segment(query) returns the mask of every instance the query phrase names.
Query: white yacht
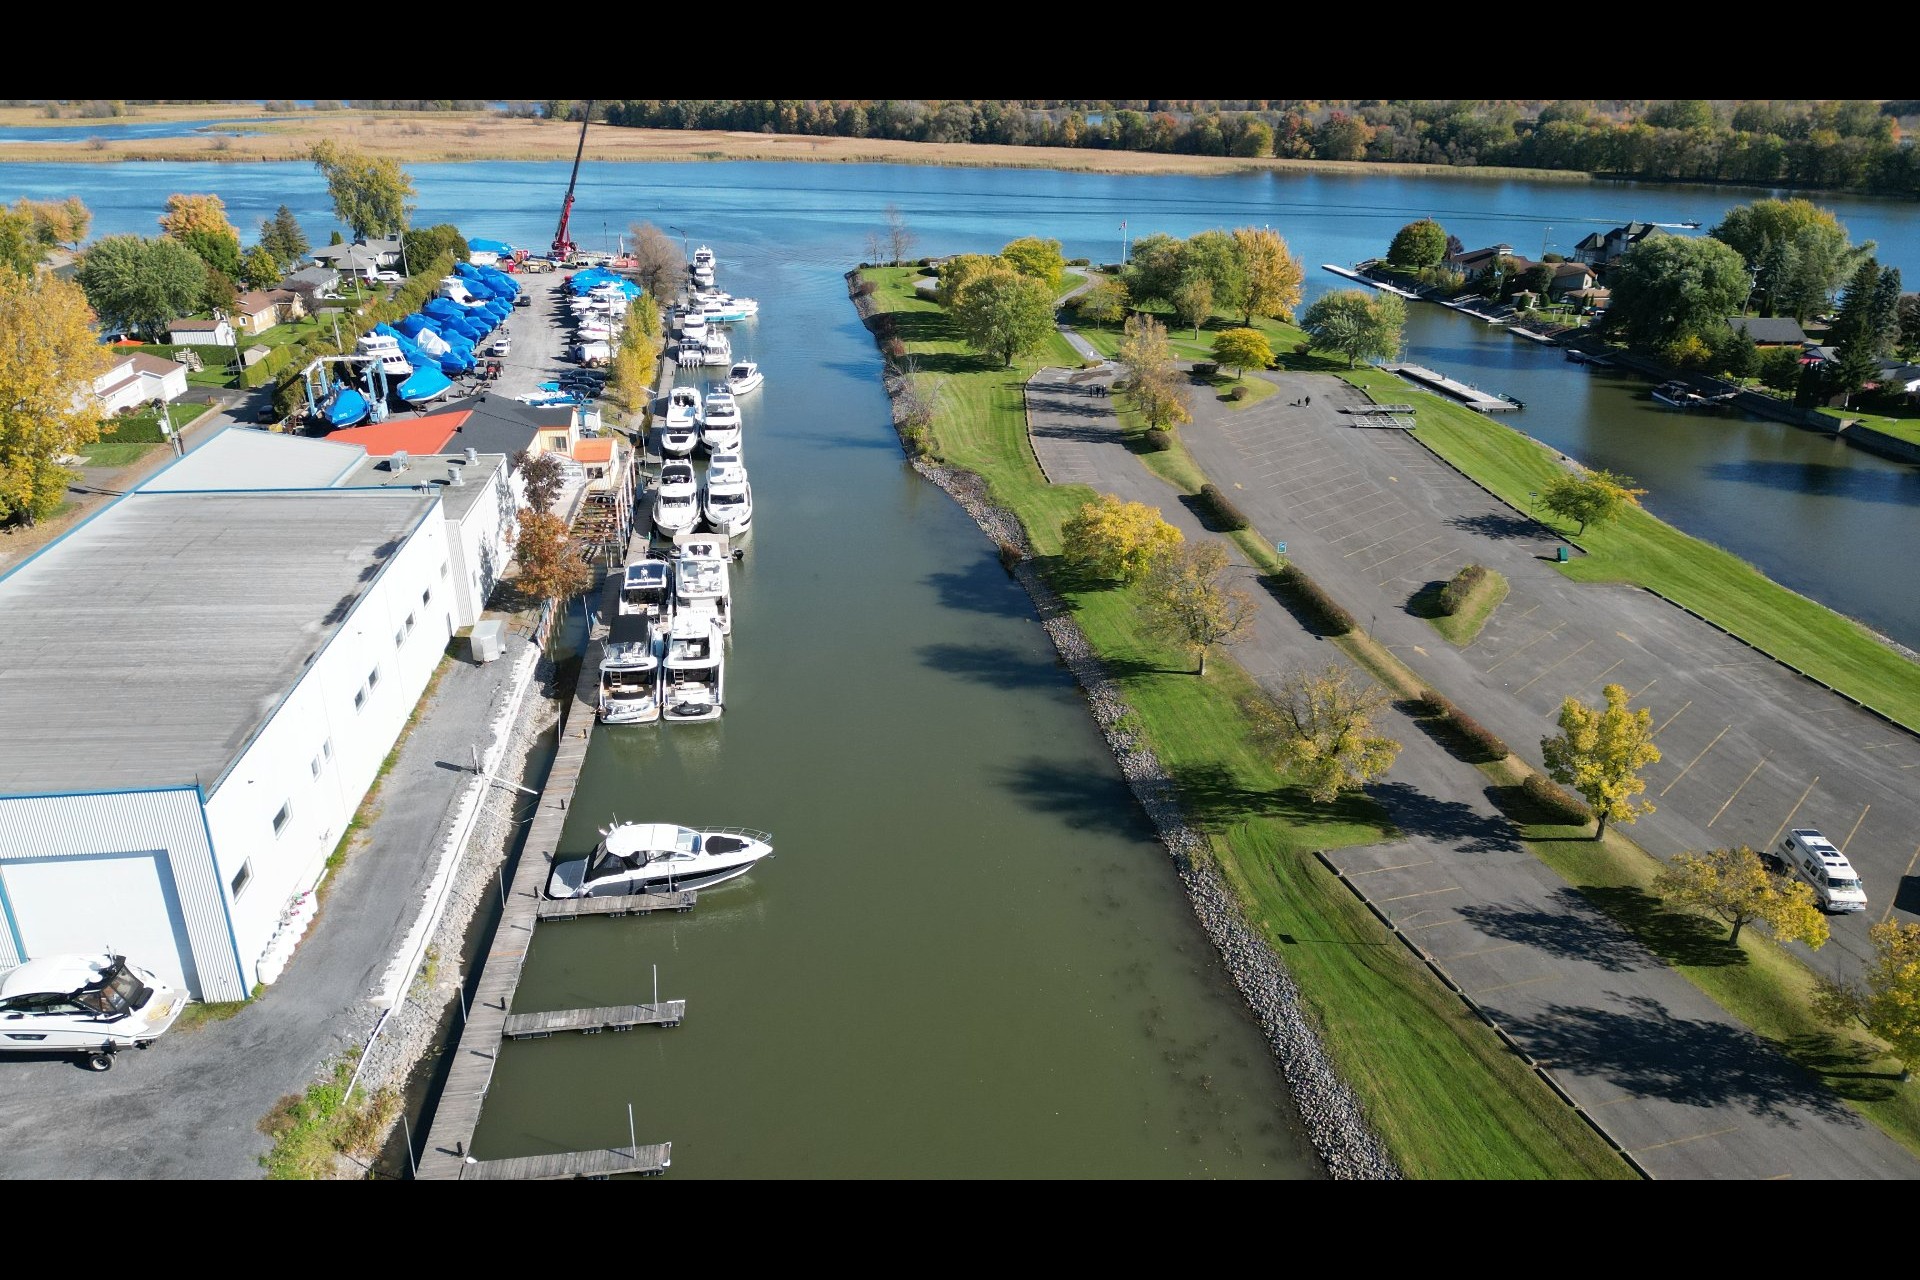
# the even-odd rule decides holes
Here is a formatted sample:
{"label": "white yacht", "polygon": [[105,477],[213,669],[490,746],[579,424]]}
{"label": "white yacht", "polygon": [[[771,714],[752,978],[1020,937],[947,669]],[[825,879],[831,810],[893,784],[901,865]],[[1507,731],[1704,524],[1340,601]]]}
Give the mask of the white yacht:
{"label": "white yacht", "polygon": [[145,1049],[170,1028],[188,1003],[186,993],[175,989],[153,973],[116,954],[68,954],[30,960],[0,976],[0,1053],[78,1053],[94,1071],[109,1070],[114,1054],[127,1047]]}
{"label": "white yacht", "polygon": [[717,323],[734,323],[755,317],[759,313],[757,300],[749,298],[737,298],[732,295],[716,289],[707,289],[695,292],[690,299],[699,306],[710,324]]}
{"label": "white yacht", "polygon": [[683,347],[689,345],[698,346],[709,330],[708,321],[703,311],[696,309],[681,312],[678,324],[679,336]]}
{"label": "white yacht", "polygon": [[414,367],[404,354],[397,338],[374,331],[370,331],[357,338],[354,355],[370,357],[379,361],[386,373],[389,385],[396,387],[414,374]]}
{"label": "white yacht", "polygon": [[675,386],[669,393],[665,415],[660,428],[660,451],[664,457],[686,457],[691,455],[699,440],[699,414],[701,406],[700,392],[691,386]]}
{"label": "white yacht", "polygon": [[760,388],[764,380],[763,375],[756,362],[746,361],[733,364],[727,376],[726,385],[735,397],[740,397]]}
{"label": "white yacht", "polygon": [[730,563],[735,554],[725,534],[693,532],[674,538],[674,611],[676,619],[682,615],[703,616],[713,620],[723,636],[731,634]]}
{"label": "white yacht", "polygon": [[[744,466],[711,464],[704,478],[702,500],[702,517],[709,529],[732,540],[738,539],[750,532],[752,520],[752,493]],[[737,457],[737,453],[718,456]]]}
{"label": "white yacht", "polygon": [[715,259],[710,247],[703,245],[694,251],[689,269],[692,282],[696,289],[711,289],[715,282]]}
{"label": "white yacht", "polygon": [[650,632],[647,638],[615,642],[606,645],[600,668],[598,716],[601,722],[614,725],[652,723],[660,719],[662,670],[659,653],[663,641]]}
{"label": "white yacht", "polygon": [[771,834],[744,828],[727,827],[698,830],[670,824],[617,823],[601,831],[602,838],[588,857],[556,863],[546,888],[549,898],[634,895],[669,890],[706,888],[745,874],[759,861],[773,853]]}
{"label": "white yacht", "polygon": [[653,529],[663,538],[670,540],[695,528],[699,515],[699,487],[692,463],[681,459],[671,459],[663,463],[655,494],[652,516]]}
{"label": "white yacht", "polygon": [[618,613],[623,616],[645,617],[649,626],[663,622],[671,607],[670,565],[664,557],[649,556],[626,565],[618,603]]}
{"label": "white yacht", "polygon": [[704,366],[717,367],[728,367],[734,361],[730,340],[724,330],[710,326],[697,347],[698,363]]}
{"label": "white yacht", "polygon": [[725,636],[717,619],[707,612],[680,612],[677,608],[666,638],[662,664],[662,718],[669,722],[694,722],[716,720],[721,716],[724,703],[724,660]]}
{"label": "white yacht", "polygon": [[742,416],[738,405],[731,391],[721,387],[708,392],[703,402],[700,424],[700,445],[706,452],[737,450],[742,441]]}

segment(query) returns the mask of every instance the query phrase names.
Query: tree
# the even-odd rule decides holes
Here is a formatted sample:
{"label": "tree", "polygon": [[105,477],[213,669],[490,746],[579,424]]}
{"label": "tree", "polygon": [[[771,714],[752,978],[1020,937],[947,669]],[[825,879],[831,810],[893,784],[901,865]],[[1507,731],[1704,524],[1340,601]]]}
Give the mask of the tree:
{"label": "tree", "polygon": [[1397,267],[1417,272],[1440,264],[1446,256],[1447,234],[1441,224],[1429,217],[1404,225],[1394,237],[1387,254],[1388,262]]}
{"label": "tree", "polygon": [[1191,421],[1190,393],[1172,356],[1165,328],[1151,315],[1140,313],[1127,319],[1116,357],[1127,369],[1126,393],[1152,428]]}
{"label": "tree", "polygon": [[[449,254],[454,261],[466,261],[470,256],[470,247],[455,225],[442,223],[422,229],[410,229],[402,233],[403,249],[406,261],[412,272],[417,273],[427,270],[441,256]],[[334,243],[341,243],[336,232]]]}
{"label": "tree", "polygon": [[1120,322],[1126,313],[1129,300],[1125,284],[1118,279],[1103,277],[1095,281],[1074,299],[1074,311],[1083,322],[1102,325],[1110,325]]}
{"label": "tree", "polygon": [[1887,920],[1868,928],[1875,955],[1860,982],[1848,983],[1822,979],[1815,995],[1815,1009],[1836,1026],[1855,1021],[1888,1044],[1903,1065],[1903,1080],[1911,1079],[1914,1064],[1920,1061],[1920,923]]}
{"label": "tree", "polygon": [[1639,497],[1647,491],[1632,487],[1632,478],[1601,470],[1562,473],[1546,484],[1540,492],[1539,505],[1553,514],[1579,522],[1577,533],[1583,533],[1590,523],[1605,523],[1617,518],[1628,505],[1637,506]]}
{"label": "tree", "polygon": [[1249,287],[1238,241],[1230,234],[1217,229],[1198,233],[1189,239],[1183,255],[1182,268],[1183,285],[1197,277],[1205,279],[1211,288],[1208,316],[1216,309],[1239,315],[1243,311]]}
{"label": "tree", "polygon": [[1284,238],[1266,228],[1243,227],[1235,230],[1233,236],[1245,285],[1240,303],[1243,325],[1251,326],[1255,317],[1289,320],[1300,299],[1304,275],[1302,264],[1291,252]]}
{"label": "tree", "polygon": [[1182,278],[1186,243],[1165,233],[1152,233],[1133,242],[1127,263],[1123,268],[1123,278],[1132,297],[1140,304],[1155,302],[1169,303]]}
{"label": "tree", "polygon": [[1223,577],[1229,562],[1227,551],[1221,543],[1212,540],[1198,544],[1182,544],[1153,560],[1145,577],[1141,609],[1149,629],[1159,636],[1190,651],[1197,659],[1197,675],[1205,675],[1206,655],[1215,645],[1230,645],[1245,633],[1255,613],[1254,601],[1247,591],[1227,586]]}
{"label": "tree", "polygon": [[937,278],[936,299],[941,305],[951,309],[968,282],[990,270],[1003,266],[995,256],[976,254],[954,255],[939,266]]}
{"label": "tree", "polygon": [[544,514],[549,512],[563,484],[561,464],[557,455],[547,453],[535,454],[523,450],[515,453],[512,459],[513,470],[521,476],[529,504],[535,511]]}
{"label": "tree", "polygon": [[35,237],[50,246],[65,244],[77,245],[85,239],[91,223],[92,214],[78,196],[71,196],[62,201],[41,201],[23,198],[15,204],[15,210],[22,213],[32,222]]}
{"label": "tree", "polygon": [[207,281],[205,264],[189,250],[175,241],[128,236],[108,236],[92,244],[81,259],[75,277],[95,311],[103,319],[132,327],[150,340],[158,340],[171,320],[197,309],[204,299]]}
{"label": "tree", "polygon": [[237,247],[239,234],[227,218],[223,200],[215,194],[193,195],[177,193],[169,196],[165,212],[158,220],[163,234],[169,238],[185,242],[195,233],[232,240]]}
{"label": "tree", "polygon": [[1785,395],[1793,395],[1797,389],[1802,375],[1801,352],[1797,347],[1782,346],[1767,348],[1759,354],[1757,374],[1763,386]]}
{"label": "tree", "polygon": [[30,276],[46,256],[49,244],[42,240],[29,214],[16,206],[12,208],[0,208],[0,268],[9,268],[18,275]]}
{"label": "tree", "polygon": [[1749,846],[1714,849],[1702,855],[1685,851],[1674,856],[1652,884],[1656,892],[1679,905],[1707,912],[1732,926],[1728,942],[1736,945],[1744,925],[1759,921],[1780,941],[1802,941],[1816,950],[1828,940],[1830,930],[1810,884],[1772,874],[1760,856]]}
{"label": "tree", "polygon": [[1214,340],[1214,354],[1219,363],[1235,368],[1237,379],[1248,366],[1266,370],[1273,362],[1274,354],[1266,336],[1257,329],[1240,328],[1223,331]]}
{"label": "tree", "polygon": [[1301,326],[1310,336],[1314,346],[1347,355],[1350,369],[1361,357],[1391,359],[1399,354],[1405,322],[1405,306],[1397,295],[1354,289],[1328,291],[1311,305],[1301,319]]}
{"label": "tree", "polygon": [[1826,369],[1827,392],[1849,398],[1878,373],[1879,359],[1892,351],[1899,337],[1900,274],[1897,268],[1881,269],[1871,254],[1860,261],[1843,292],[1837,314],[1828,334],[1828,342],[1836,347],[1836,359]]}
{"label": "tree", "polygon": [[1039,349],[1055,331],[1053,294],[1042,282],[1022,275],[1004,266],[993,267],[970,279],[954,300],[952,315],[967,344],[984,354],[999,355],[1009,367],[1017,357]]}
{"label": "tree", "polygon": [[356,240],[401,233],[408,225],[414,208],[410,202],[416,194],[409,176],[396,160],[385,157],[368,157],[325,138],[312,148],[308,156],[325,177],[337,217],[352,230]]}
{"label": "tree", "polygon": [[521,590],[535,599],[557,599],[563,601],[582,593],[592,585],[593,572],[587,563],[569,547],[569,532],[565,523],[558,516],[528,507],[519,511],[520,525],[515,554],[519,567],[517,581]]}
{"label": "tree", "polygon": [[1400,751],[1400,744],[1375,732],[1373,718],[1388,700],[1379,685],[1359,686],[1350,670],[1332,662],[1317,674],[1299,670],[1287,675],[1276,698],[1252,697],[1242,706],[1251,721],[1254,739],[1273,759],[1277,768],[1290,773],[1316,803],[1329,804],[1346,791],[1357,789],[1389,769]]}
{"label": "tree", "polygon": [[99,406],[91,394],[93,381],[109,367],[112,359],[93,334],[86,297],[77,285],[45,272],[19,273],[0,267],[0,522],[23,521],[29,525],[57,510],[76,474],[55,461],[95,441],[99,433]]}
{"label": "tree", "polygon": [[1050,295],[1057,296],[1061,289],[1065,268],[1060,242],[1056,239],[1047,239],[1029,236],[1010,241],[999,254],[1003,262],[1022,275],[1038,280],[1046,286]]}
{"label": "tree", "polygon": [[1660,760],[1661,752],[1653,745],[1650,710],[1629,711],[1627,690],[1616,683],[1603,687],[1604,708],[1591,708],[1568,696],[1557,720],[1562,733],[1542,739],[1543,756],[1550,778],[1579,792],[1599,819],[1594,838],[1600,839],[1609,820],[1631,823],[1655,809],[1651,802],[1635,803],[1632,798],[1645,790],[1645,783],[1638,775],[1641,769]]}
{"label": "tree", "polygon": [[634,264],[626,273],[654,298],[671,297],[685,279],[688,267],[681,244],[652,223],[641,223],[630,227],[631,255]]}
{"label": "tree", "polygon": [[1085,503],[1061,525],[1062,555],[1066,562],[1089,575],[1128,585],[1145,576],[1156,560],[1178,547],[1184,540],[1180,530],[1163,520],[1158,509],[1139,502],[1125,501],[1113,494],[1105,494],[1097,501]]}
{"label": "tree", "polygon": [[1604,321],[1607,331],[1619,333],[1629,344],[1655,348],[1687,335],[1703,336],[1741,310],[1750,285],[1747,267],[1738,253],[1720,240],[1662,235],[1641,240],[1611,267],[1611,297]]}
{"label": "tree", "polygon": [[271,219],[263,219],[258,244],[270,253],[283,270],[299,263],[307,256],[311,247],[310,242],[289,207],[282,203]]}
{"label": "tree", "polygon": [[1175,289],[1172,300],[1174,315],[1182,324],[1192,326],[1196,342],[1199,328],[1212,314],[1214,293],[1211,281],[1204,275],[1196,273],[1183,280]]}
{"label": "tree", "polygon": [[281,265],[266,245],[256,244],[242,258],[239,271],[239,279],[251,289],[263,289],[273,286],[281,277]]}
{"label": "tree", "polygon": [[903,213],[897,204],[889,203],[884,210],[886,243],[890,262],[895,265],[903,264],[911,255],[916,241],[916,235],[909,229]]}
{"label": "tree", "polygon": [[1871,252],[1871,242],[1857,248],[1850,246],[1847,231],[1833,213],[1800,198],[1786,200],[1766,199],[1730,210],[1721,223],[1710,229],[1707,235],[1736,249],[1753,272],[1753,284],[1766,295],[1765,314],[1789,314],[1801,320],[1824,309],[1827,301],[1863,251]]}

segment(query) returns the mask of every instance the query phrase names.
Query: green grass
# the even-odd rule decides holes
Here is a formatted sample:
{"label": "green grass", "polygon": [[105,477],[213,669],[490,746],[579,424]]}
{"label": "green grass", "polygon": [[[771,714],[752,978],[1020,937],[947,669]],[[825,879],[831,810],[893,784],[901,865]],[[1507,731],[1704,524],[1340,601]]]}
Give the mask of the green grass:
{"label": "green grass", "polygon": [[397,1092],[389,1089],[371,1093],[360,1089],[350,1100],[345,1097],[357,1057],[357,1051],[337,1059],[329,1069],[327,1079],[308,1087],[302,1094],[284,1096],[259,1123],[260,1130],[274,1140],[269,1151],[259,1158],[269,1180],[322,1180],[335,1178],[339,1157],[368,1153],[396,1117],[401,1101]]}
{"label": "green grass", "polygon": [[82,455],[87,465],[102,467],[122,467],[138,461],[155,451],[167,447],[161,444],[147,443],[116,443],[104,442],[86,446]]}
{"label": "green grass", "polygon": [[173,1024],[172,1030],[173,1034],[191,1033],[211,1024],[231,1019],[247,1007],[251,1001],[206,1002],[196,1001],[188,1004]]}
{"label": "green grass", "polygon": [[[1124,694],[1135,724],[1173,778],[1188,818],[1205,834],[1220,869],[1253,923],[1280,952],[1343,1077],[1353,1085],[1403,1171],[1424,1178],[1622,1178],[1632,1170],[1404,947],[1312,853],[1390,836],[1384,814],[1363,796],[1328,807],[1315,805],[1252,748],[1241,700],[1256,691],[1252,679],[1232,661],[1216,658],[1196,677],[1189,656],[1158,643],[1141,625],[1137,597],[1127,589],[1078,582],[1057,563],[1060,521],[1095,494],[1086,487],[1045,485],[1027,443],[1022,385],[1037,364],[1080,364],[1066,348],[1011,370],[996,369],[956,342],[939,307],[912,294],[912,269],[871,269],[878,305],[893,312],[920,370],[922,391],[934,402],[937,456],[982,475],[994,499],[1022,519],[1041,561]],[[1183,449],[1141,456],[1187,492],[1198,491],[1198,473]],[[1235,538],[1256,564],[1278,561],[1255,534]]]}
{"label": "green grass", "polygon": [[1487,570],[1484,577],[1471,589],[1461,607],[1450,615],[1438,611],[1437,586],[1431,585],[1415,595],[1412,607],[1417,616],[1421,616],[1444,638],[1457,647],[1466,647],[1474,641],[1496,608],[1509,595],[1510,585],[1505,576],[1493,570]]}
{"label": "green grass", "polygon": [[[1531,513],[1588,552],[1559,569],[1578,581],[1631,582],[1648,588],[1700,614],[1750,644],[1907,727],[1920,730],[1920,676],[1913,665],[1854,622],[1778,584],[1730,552],[1686,535],[1636,506],[1615,521],[1578,533],[1576,525],[1535,509]],[[1414,436],[1520,511],[1531,510],[1530,496],[1563,470],[1554,451],[1511,428],[1375,370],[1360,369],[1342,375],[1380,400],[1415,403],[1419,408]]]}
{"label": "green grass", "polygon": [[1864,412],[1821,409],[1821,413],[1834,419],[1835,427],[1845,420],[1856,420],[1859,424],[1910,443],[1920,444],[1920,419],[1890,416]]}

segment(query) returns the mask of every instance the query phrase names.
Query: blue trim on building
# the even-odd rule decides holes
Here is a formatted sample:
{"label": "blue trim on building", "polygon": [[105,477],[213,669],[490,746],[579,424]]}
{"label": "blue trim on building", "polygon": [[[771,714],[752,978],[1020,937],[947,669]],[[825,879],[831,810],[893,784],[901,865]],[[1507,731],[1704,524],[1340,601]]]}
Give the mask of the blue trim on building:
{"label": "blue trim on building", "polygon": [[0,793],[0,801],[111,795],[125,795],[172,792],[199,789],[198,783],[127,788],[116,788],[59,792],[31,793]]}

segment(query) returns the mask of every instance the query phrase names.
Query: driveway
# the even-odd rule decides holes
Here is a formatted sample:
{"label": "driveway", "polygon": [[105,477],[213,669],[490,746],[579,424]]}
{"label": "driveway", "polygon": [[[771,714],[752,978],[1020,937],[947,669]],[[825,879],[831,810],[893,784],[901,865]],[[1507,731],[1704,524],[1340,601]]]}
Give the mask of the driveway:
{"label": "driveway", "polygon": [[[1691,984],[1641,947],[1524,849],[1490,799],[1483,775],[1448,754],[1398,712],[1388,711],[1380,723],[1404,748],[1386,779],[1370,788],[1403,834],[1397,841],[1329,854],[1329,865],[1485,1011],[1594,1122],[1655,1178],[1914,1178],[1920,1162],[1845,1106],[1834,1093],[1721,1011]],[[1175,491],[1143,468],[1121,443],[1111,399],[1059,369],[1036,375],[1026,393],[1034,447],[1044,472],[1157,508],[1190,539],[1211,537]],[[1253,477],[1231,437],[1250,436],[1247,413],[1202,395],[1183,435],[1216,484],[1234,488],[1236,501],[1270,539],[1289,542],[1288,554],[1358,615],[1346,578],[1321,575],[1321,564],[1345,557],[1295,535],[1292,509],[1264,501],[1274,483]],[[1338,648],[1308,633],[1270,595],[1256,590],[1257,620],[1233,657],[1270,689],[1289,671],[1346,661]],[[1317,378],[1290,385],[1258,408],[1285,414],[1263,430],[1338,430],[1336,379]],[[1392,527],[1392,514],[1358,478],[1328,472],[1317,482],[1334,520],[1352,503],[1354,529]],[[1443,643],[1435,637],[1398,636],[1391,639],[1402,652]],[[1297,410],[1287,402],[1309,395],[1315,404]],[[1422,473],[1381,482],[1413,485]],[[1473,707],[1468,690],[1449,695]]]}

